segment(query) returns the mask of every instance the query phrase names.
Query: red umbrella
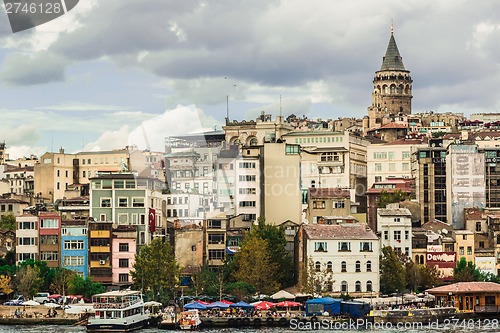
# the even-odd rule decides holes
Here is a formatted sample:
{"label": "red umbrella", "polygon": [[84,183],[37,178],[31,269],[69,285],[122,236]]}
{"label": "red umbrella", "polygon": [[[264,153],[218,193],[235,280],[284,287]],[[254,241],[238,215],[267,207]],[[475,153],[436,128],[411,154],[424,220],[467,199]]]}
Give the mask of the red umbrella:
{"label": "red umbrella", "polygon": [[283,301],[275,304],[277,305],[275,306],[280,307],[296,307],[301,306],[301,303],[292,301]]}
{"label": "red umbrella", "polygon": [[209,302],[201,301],[202,300],[197,300],[196,302],[201,304],[206,305],[211,304]]}
{"label": "red umbrella", "polygon": [[234,304],[235,303],[227,300],[221,300],[220,302],[230,305],[230,304]]}
{"label": "red umbrella", "polygon": [[60,294],[54,294],[47,297],[50,299],[54,299],[62,297]]}
{"label": "red umbrella", "polygon": [[273,307],[275,307],[275,304],[271,302],[265,301],[260,301],[262,302],[258,302],[254,304],[253,304],[256,309],[261,310],[267,310]]}

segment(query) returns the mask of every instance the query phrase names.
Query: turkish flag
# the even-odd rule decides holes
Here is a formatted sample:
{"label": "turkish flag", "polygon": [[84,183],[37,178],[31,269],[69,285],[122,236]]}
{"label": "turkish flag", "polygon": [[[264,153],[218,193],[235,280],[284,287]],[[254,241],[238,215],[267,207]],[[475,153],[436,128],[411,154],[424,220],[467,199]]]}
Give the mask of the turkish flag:
{"label": "turkish flag", "polygon": [[156,228],[156,218],[155,209],[151,208],[149,208],[149,229],[151,233],[155,232]]}

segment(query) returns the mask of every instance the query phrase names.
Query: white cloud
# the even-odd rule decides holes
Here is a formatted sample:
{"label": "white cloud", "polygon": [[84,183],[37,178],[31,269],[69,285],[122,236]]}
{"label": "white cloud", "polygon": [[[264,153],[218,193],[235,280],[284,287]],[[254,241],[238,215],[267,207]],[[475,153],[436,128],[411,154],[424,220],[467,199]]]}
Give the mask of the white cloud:
{"label": "white cloud", "polygon": [[99,150],[105,150],[122,148],[128,145],[135,145],[142,149],[150,149],[156,151],[164,151],[164,143],[167,136],[179,135],[195,133],[212,130],[214,125],[220,125],[215,119],[207,115],[201,110],[192,105],[190,106],[177,106],[175,109],[167,110],[162,114],[141,122],[137,127],[131,129],[127,126],[122,127],[116,131],[107,131],[95,141],[86,145],[84,149],[88,151]]}

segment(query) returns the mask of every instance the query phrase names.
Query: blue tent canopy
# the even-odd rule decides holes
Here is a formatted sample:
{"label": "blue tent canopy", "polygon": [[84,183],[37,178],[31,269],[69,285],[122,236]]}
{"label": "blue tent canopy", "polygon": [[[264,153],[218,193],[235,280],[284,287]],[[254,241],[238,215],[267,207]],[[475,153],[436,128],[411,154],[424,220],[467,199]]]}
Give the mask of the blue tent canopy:
{"label": "blue tent canopy", "polygon": [[325,297],[323,298],[319,298],[313,299],[306,301],[306,315],[322,315],[326,311],[331,315],[340,314],[341,299],[336,299],[329,297]]}
{"label": "blue tent canopy", "polygon": [[223,302],[217,301],[218,302],[214,302],[206,306],[207,309],[222,308],[226,309],[227,307],[228,309],[229,305]]}
{"label": "blue tent canopy", "polygon": [[185,309],[192,310],[190,309],[206,310],[207,308],[206,306],[202,304],[195,301],[187,304],[185,304],[183,308]]}
{"label": "blue tent canopy", "polygon": [[346,301],[342,301],[341,304],[341,312],[346,314],[350,314],[348,315],[353,318],[358,318],[363,316],[369,313],[370,311],[370,305],[367,303],[362,302]]}
{"label": "blue tent canopy", "polygon": [[233,304],[230,304],[229,307],[234,308],[238,308],[249,309],[254,307],[252,305],[247,303],[243,301],[238,302]]}

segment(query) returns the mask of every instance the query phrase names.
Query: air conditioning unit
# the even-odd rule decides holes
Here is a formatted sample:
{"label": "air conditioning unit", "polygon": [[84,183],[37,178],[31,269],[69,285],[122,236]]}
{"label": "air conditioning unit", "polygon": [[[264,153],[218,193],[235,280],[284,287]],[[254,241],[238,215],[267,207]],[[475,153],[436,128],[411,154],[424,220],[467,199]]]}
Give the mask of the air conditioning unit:
{"label": "air conditioning unit", "polygon": [[100,265],[105,265],[106,263],[106,261],[105,260],[101,260],[99,261]]}

